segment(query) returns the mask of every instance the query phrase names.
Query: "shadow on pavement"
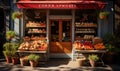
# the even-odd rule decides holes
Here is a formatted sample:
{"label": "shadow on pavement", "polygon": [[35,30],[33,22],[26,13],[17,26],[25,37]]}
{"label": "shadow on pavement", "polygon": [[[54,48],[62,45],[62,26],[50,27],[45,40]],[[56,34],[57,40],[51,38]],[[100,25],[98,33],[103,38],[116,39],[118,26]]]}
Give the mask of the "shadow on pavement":
{"label": "shadow on pavement", "polygon": [[21,66],[20,64],[14,65],[11,63],[6,63],[3,59],[3,63],[1,60],[0,63],[0,71],[120,71],[120,66],[116,65],[112,65],[98,66],[93,68],[90,66],[75,67],[73,63],[73,67],[69,65],[69,64],[71,60],[67,59],[69,60],[64,59],[66,60],[62,59],[63,60],[59,59],[50,59],[49,61],[44,64],[41,64],[37,67],[32,68],[29,66]]}

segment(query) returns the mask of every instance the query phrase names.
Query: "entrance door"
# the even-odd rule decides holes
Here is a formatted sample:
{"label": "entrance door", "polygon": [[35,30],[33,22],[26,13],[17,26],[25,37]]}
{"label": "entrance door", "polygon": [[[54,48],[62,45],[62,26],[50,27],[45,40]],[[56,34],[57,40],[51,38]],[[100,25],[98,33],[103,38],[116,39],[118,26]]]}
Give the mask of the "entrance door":
{"label": "entrance door", "polygon": [[64,54],[71,53],[72,51],[72,39],[71,41],[72,37],[72,25],[71,20],[65,20],[61,19],[59,20],[50,20],[50,30],[49,28],[50,32],[50,38],[49,36],[50,40],[50,53],[54,53],[57,54],[55,53]]}

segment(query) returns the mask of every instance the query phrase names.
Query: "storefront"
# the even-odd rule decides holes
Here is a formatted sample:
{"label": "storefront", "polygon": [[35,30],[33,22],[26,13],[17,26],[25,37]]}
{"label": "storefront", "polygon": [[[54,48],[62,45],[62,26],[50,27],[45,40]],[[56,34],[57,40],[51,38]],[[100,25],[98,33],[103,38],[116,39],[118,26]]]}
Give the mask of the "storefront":
{"label": "storefront", "polygon": [[48,49],[49,55],[51,58],[72,58],[73,56],[74,49],[73,45],[74,41],[80,40],[83,39],[83,38],[88,40],[94,37],[98,36],[99,31],[98,19],[98,15],[102,8],[103,9],[105,7],[106,3],[104,2],[93,0],[92,1],[90,0],[85,1],[81,0],[69,1],[26,1],[22,0],[17,2],[17,7],[20,9],[22,9],[23,15],[23,36],[29,36],[30,39],[39,39],[43,40],[46,39],[48,45]]}

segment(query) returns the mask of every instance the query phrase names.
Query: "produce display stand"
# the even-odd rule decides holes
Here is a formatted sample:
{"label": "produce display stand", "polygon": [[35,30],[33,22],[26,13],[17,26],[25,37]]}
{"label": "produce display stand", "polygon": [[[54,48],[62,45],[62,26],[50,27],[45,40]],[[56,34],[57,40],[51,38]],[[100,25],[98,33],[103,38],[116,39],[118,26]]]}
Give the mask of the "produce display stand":
{"label": "produce display stand", "polygon": [[46,51],[22,51],[18,50],[17,52],[22,53],[20,52],[25,53],[41,53],[46,54],[48,52]]}
{"label": "produce display stand", "polygon": [[105,65],[103,61],[103,58],[104,54],[108,51],[104,50],[75,50],[75,52],[77,55],[78,58],[79,56],[79,54],[83,54],[87,59],[89,55],[92,54],[97,54],[99,56],[100,60],[100,61],[103,65],[104,66]]}
{"label": "produce display stand", "polygon": [[33,53],[33,54],[37,54],[41,56],[40,60],[38,61],[43,62],[49,61],[48,60],[48,54],[47,50],[45,51],[23,51],[19,50],[17,51],[20,57],[25,56],[26,56]]}

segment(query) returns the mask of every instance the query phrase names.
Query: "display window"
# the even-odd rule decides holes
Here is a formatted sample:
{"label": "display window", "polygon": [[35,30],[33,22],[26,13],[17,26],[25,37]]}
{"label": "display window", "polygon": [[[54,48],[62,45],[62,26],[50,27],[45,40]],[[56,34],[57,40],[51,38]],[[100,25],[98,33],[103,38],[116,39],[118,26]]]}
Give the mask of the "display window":
{"label": "display window", "polygon": [[97,11],[95,10],[76,10],[75,15],[75,40],[79,39],[92,40],[92,38],[96,37],[97,35],[98,30],[97,17]]}
{"label": "display window", "polygon": [[48,45],[46,37],[48,36],[46,36],[47,34],[47,30],[46,26],[47,28],[46,19],[46,10],[32,9],[27,9],[23,12],[25,13],[24,16],[25,20],[24,18],[25,24],[24,23],[25,26],[24,27],[25,31],[23,39],[23,41],[20,46],[19,50],[34,51],[47,51]]}

